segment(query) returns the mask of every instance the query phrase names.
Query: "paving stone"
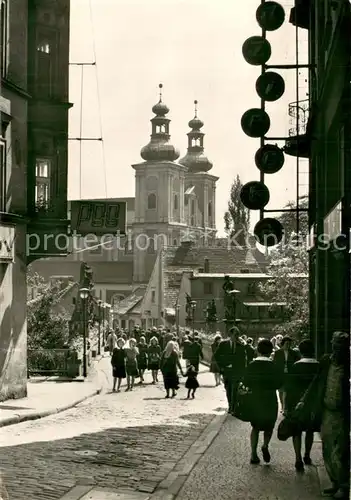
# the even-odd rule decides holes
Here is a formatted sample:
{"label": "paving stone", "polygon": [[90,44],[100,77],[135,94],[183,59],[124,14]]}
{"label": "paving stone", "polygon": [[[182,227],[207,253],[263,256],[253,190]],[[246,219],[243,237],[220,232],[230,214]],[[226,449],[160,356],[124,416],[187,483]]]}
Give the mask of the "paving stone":
{"label": "paving stone", "polygon": [[[84,402],[74,409],[42,419],[0,428],[0,465],[11,500],[59,500],[76,485],[93,488],[128,488],[136,491],[144,486],[148,487],[147,494],[166,478],[181,458],[186,456],[190,446],[198,439],[217,413],[218,407],[225,407],[225,396],[223,388],[201,388],[195,401],[183,400],[186,391],[184,387],[180,388],[177,398],[165,401],[162,384],[150,385],[151,377],[147,374],[147,386],[137,386],[133,392],[110,393],[110,386],[98,396]],[[207,372],[199,374],[200,385],[211,385],[213,375]],[[75,453],[84,452],[82,456]]]}

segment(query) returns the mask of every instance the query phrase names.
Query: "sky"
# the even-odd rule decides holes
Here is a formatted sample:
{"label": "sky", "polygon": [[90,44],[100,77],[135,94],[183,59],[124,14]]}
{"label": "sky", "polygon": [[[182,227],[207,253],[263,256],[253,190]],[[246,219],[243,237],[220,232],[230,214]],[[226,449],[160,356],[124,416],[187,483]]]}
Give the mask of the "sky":
{"label": "sky", "polygon": [[[216,221],[219,236],[224,232],[223,216],[229,199],[230,184],[238,173],[243,183],[259,179],[259,172],[254,162],[254,155],[260,145],[259,140],[247,137],[241,129],[240,121],[243,113],[250,108],[259,107],[260,102],[255,89],[255,82],[260,73],[260,67],[250,66],[242,57],[242,45],[248,37],[261,34],[255,14],[261,0],[245,0],[241,2],[224,0],[71,0],[70,101],[75,105],[70,112],[70,138],[103,138],[103,142],[70,140],[69,167],[69,199],[134,196],[134,171],[130,165],[141,161],[140,149],[149,142],[151,130],[152,106],[158,101],[159,83],[163,84],[163,100],[169,107],[171,142],[181,151],[181,157],[186,153],[188,122],[194,115],[194,99],[198,100],[198,115],[204,122],[205,152],[214,165],[210,173],[218,176],[216,199]],[[270,191],[270,201],[266,209],[280,209],[289,201],[296,199],[296,159],[287,156],[281,172],[266,177],[265,181]],[[277,70],[285,78],[286,90],[282,98],[266,107],[271,120],[270,137],[285,137],[293,124],[288,115],[288,103],[296,100],[295,70]],[[266,34],[272,46],[272,56],[267,64],[295,64],[295,28],[287,22],[293,1],[280,2],[286,10],[286,21],[279,30]],[[307,191],[307,161],[300,162],[300,193]],[[303,30],[300,37],[300,63],[307,63],[307,44]],[[304,99],[307,91],[306,75],[302,69],[299,76],[300,99]],[[96,66],[84,66],[82,83],[82,67],[74,64],[94,62]],[[252,224],[258,220],[257,212],[251,212]]]}

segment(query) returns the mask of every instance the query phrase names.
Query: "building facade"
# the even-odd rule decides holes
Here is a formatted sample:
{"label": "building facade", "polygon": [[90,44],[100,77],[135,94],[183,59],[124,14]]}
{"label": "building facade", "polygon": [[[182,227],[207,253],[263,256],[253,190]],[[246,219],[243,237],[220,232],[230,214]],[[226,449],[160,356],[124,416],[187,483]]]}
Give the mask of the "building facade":
{"label": "building facade", "polygon": [[54,245],[55,235],[67,231],[67,169],[68,111],[71,106],[68,101],[69,17],[69,0],[1,0],[1,77],[0,100],[1,133],[0,194],[0,399],[19,397],[26,395],[27,366],[26,335],[26,305],[27,301],[26,278],[27,265],[34,260],[57,252]]}
{"label": "building facade", "polygon": [[309,144],[300,155],[310,157],[310,191],[309,195],[311,244],[310,249],[310,304],[311,330],[316,346],[318,355],[329,352],[332,333],[337,330],[350,331],[350,270],[351,176],[351,97],[350,92],[351,70],[350,62],[351,50],[350,28],[351,24],[350,10],[351,6],[348,0],[333,2],[326,0],[319,0],[297,1],[291,16],[291,23],[309,31],[310,97],[310,114],[306,135],[300,143]]}

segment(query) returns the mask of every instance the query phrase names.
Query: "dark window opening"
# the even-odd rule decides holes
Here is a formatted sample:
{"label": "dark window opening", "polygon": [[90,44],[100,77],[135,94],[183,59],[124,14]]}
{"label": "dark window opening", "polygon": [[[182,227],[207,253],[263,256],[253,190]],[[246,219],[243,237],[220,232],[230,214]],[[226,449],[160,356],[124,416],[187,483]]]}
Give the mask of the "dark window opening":
{"label": "dark window opening", "polygon": [[176,195],[174,195],[174,210],[178,210],[178,196]]}
{"label": "dark window opening", "polygon": [[212,217],[212,204],[210,201],[208,204],[208,216],[211,217]]}
{"label": "dark window opening", "polygon": [[204,282],[204,294],[209,295],[213,294],[213,283],[211,282]]}
{"label": "dark window opening", "polygon": [[156,296],[156,292],[153,290],[151,294],[151,299],[152,303],[155,303]]}

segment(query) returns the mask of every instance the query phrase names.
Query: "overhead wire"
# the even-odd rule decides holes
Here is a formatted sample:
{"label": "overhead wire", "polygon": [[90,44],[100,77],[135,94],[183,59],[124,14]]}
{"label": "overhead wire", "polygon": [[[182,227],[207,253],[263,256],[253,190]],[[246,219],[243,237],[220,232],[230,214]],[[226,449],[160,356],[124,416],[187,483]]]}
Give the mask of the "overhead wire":
{"label": "overhead wire", "polygon": [[97,58],[96,43],[94,25],[93,11],[92,4],[92,0],[89,0],[89,5],[91,26],[93,49],[93,55],[95,66],[95,72],[97,92],[98,106],[98,111],[100,131],[101,140],[102,148],[102,156],[104,180],[105,198],[108,198],[107,191],[107,174],[106,159],[104,139],[103,131],[102,118],[101,96],[100,91],[98,71]]}

